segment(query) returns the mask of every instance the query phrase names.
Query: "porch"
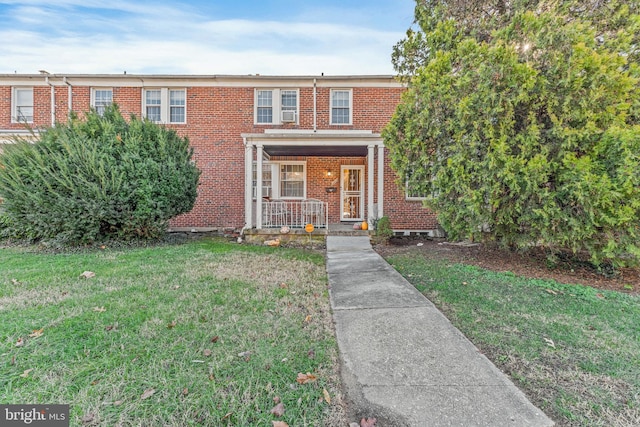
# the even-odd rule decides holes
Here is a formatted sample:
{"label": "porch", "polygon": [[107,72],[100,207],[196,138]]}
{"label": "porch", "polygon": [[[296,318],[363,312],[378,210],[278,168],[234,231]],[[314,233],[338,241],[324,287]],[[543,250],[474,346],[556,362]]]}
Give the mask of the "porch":
{"label": "porch", "polygon": [[314,228],[326,235],[330,224],[345,223],[344,226],[353,230],[353,223],[365,221],[371,223],[383,215],[384,189],[384,148],[381,136],[370,131],[342,131],[272,130],[268,129],[258,134],[243,134],[245,149],[245,230],[278,229],[286,226],[291,230],[303,230],[307,224],[313,224]]}

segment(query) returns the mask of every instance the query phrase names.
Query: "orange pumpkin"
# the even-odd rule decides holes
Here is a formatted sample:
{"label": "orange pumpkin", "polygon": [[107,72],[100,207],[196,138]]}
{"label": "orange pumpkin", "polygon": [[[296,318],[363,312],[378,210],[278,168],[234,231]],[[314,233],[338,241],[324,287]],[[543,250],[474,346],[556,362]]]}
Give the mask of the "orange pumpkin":
{"label": "orange pumpkin", "polygon": [[368,223],[365,221],[363,221],[361,225],[361,229],[364,230],[368,230]]}

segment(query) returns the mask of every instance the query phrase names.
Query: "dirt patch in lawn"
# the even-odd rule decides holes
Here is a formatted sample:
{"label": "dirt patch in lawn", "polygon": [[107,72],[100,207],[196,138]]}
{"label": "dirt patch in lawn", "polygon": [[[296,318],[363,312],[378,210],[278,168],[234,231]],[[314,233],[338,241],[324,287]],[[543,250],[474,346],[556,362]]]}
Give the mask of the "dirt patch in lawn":
{"label": "dirt patch in lawn", "polygon": [[425,257],[443,259],[458,263],[473,265],[486,269],[499,272],[508,271],[517,275],[531,278],[552,279],[565,284],[580,284],[596,288],[623,292],[633,294],[640,294],[640,268],[625,268],[616,270],[613,275],[606,275],[588,263],[569,259],[563,260],[551,267],[545,254],[539,250],[523,253],[514,252],[483,244],[461,244],[417,238],[392,238],[388,244],[374,244],[374,249],[384,257],[399,254],[419,254]]}

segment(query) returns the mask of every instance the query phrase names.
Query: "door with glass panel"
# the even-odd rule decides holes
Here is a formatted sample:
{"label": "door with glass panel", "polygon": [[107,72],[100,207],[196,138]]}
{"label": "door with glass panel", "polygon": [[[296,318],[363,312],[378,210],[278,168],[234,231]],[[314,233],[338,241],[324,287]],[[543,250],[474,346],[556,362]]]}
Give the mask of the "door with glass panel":
{"label": "door with glass panel", "polygon": [[341,221],[356,221],[364,219],[364,197],[363,184],[364,166],[354,166],[350,165],[346,166],[341,166]]}

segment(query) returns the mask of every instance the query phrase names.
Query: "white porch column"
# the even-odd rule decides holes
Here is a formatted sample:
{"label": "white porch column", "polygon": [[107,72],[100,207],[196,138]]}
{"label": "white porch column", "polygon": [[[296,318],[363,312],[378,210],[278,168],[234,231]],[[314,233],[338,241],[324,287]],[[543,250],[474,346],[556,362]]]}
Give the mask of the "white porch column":
{"label": "white porch column", "polygon": [[245,152],[245,187],[244,191],[245,199],[245,229],[250,229],[253,227],[252,212],[252,175],[253,153],[253,146],[247,142],[246,138],[244,138]]}
{"label": "white porch column", "polygon": [[367,175],[367,219],[368,223],[371,223],[373,219],[373,210],[374,202],[373,204],[374,188],[374,145],[369,145],[368,147],[367,162],[368,160]]}
{"label": "white porch column", "polygon": [[261,230],[262,226],[262,176],[263,154],[263,144],[256,144],[256,159],[257,163],[256,170],[257,174],[256,183],[256,228]]}
{"label": "white porch column", "polygon": [[377,218],[381,218],[384,214],[384,151],[384,146],[382,143],[378,145],[378,172],[377,179],[378,183],[377,192],[378,207],[377,214]]}

